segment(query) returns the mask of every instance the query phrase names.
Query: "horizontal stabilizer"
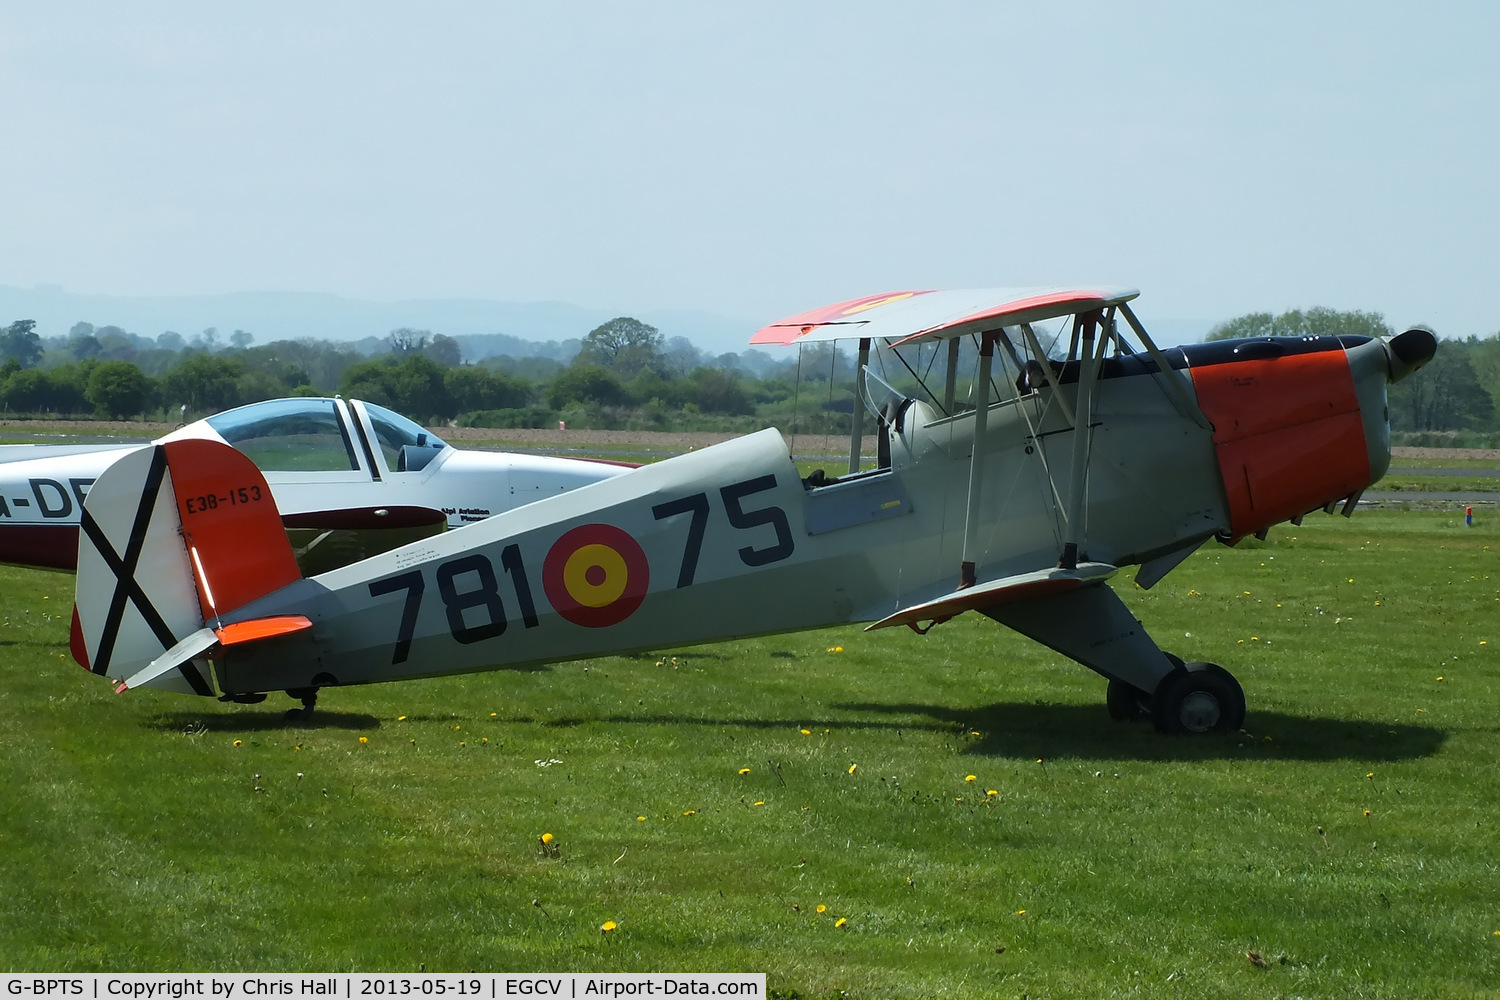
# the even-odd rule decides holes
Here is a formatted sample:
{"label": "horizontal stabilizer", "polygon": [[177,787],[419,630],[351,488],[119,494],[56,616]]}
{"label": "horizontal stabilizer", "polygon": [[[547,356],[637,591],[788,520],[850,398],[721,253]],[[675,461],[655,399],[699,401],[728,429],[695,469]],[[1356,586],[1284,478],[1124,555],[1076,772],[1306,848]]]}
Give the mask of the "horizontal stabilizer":
{"label": "horizontal stabilizer", "polygon": [[215,630],[218,641],[225,647],[234,646],[302,631],[312,627],[312,623],[307,617],[300,615],[279,615],[228,624]]}
{"label": "horizontal stabilizer", "polygon": [[149,663],[146,667],[129,677],[117,683],[115,690],[118,695],[128,689],[142,687],[190,662],[218,644],[218,638],[213,629],[205,627],[193,632]]}
{"label": "horizontal stabilizer", "polygon": [[312,622],[303,615],[280,615],[229,624],[216,629],[206,627],[198,630],[176,644],[135,674],[116,685],[116,693],[123,693],[126,689],[142,687],[197,658],[210,654],[218,647],[229,647],[298,632],[312,627]]}
{"label": "horizontal stabilizer", "polygon": [[1051,568],[994,580],[956,591],[939,598],[906,608],[866,627],[866,631],[897,625],[907,625],[914,628],[922,621],[945,621],[965,611],[987,608],[1025,599],[1051,595],[1107,579],[1118,570],[1114,565],[1088,562],[1080,564],[1074,569]]}

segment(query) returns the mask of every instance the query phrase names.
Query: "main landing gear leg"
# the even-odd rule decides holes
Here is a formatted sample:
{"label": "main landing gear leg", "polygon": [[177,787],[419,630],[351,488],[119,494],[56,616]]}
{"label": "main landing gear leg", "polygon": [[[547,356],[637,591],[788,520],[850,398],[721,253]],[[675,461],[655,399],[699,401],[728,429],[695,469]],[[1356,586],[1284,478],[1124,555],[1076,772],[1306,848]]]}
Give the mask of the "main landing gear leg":
{"label": "main landing gear leg", "polygon": [[286,692],[289,696],[302,702],[302,709],[289,709],[286,714],[287,719],[305,720],[310,718],[317,701],[319,688],[315,687],[289,689]]}
{"label": "main landing gear leg", "polygon": [[1231,732],[1242,727],[1246,705],[1242,688],[1231,674],[1218,665],[1200,662],[1189,663],[1160,649],[1115,593],[1104,584],[1092,584],[1059,594],[1010,603],[982,610],[984,614],[1107,677],[1106,707],[1113,719],[1149,720],[1164,733]]}

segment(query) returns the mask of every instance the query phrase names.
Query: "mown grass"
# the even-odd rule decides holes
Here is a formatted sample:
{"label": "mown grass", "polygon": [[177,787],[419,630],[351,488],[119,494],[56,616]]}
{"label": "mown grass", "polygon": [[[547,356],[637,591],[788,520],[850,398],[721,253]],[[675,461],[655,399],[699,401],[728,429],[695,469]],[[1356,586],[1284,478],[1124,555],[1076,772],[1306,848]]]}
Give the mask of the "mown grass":
{"label": "mown grass", "polygon": [[[1105,717],[1101,679],[973,614],[921,636],[850,628],[521,671],[326,692],[310,725],[283,722],[283,697],[250,709],[145,690],[120,695],[64,658],[70,576],[0,569],[0,777],[8,797],[0,816],[0,964],[11,970],[764,970],[774,991],[808,997],[1033,996],[1495,996],[1500,979],[1500,775],[1500,590],[1494,525],[1465,529],[1460,514],[1386,512],[1312,518],[1261,543],[1205,548],[1149,593],[1116,582],[1164,648],[1229,666],[1250,697],[1246,734],[1177,740]],[[555,835],[559,857],[542,852],[541,833]]]}

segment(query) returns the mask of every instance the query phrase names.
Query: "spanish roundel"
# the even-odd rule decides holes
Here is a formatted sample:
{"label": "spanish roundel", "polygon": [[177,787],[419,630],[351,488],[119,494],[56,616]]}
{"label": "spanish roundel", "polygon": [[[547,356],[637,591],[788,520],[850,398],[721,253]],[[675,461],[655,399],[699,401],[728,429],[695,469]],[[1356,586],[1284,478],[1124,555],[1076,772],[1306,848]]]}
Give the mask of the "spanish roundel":
{"label": "spanish roundel", "polygon": [[543,564],[543,586],[549,602],[564,619],[581,626],[596,628],[618,624],[633,614],[643,601],[649,587],[649,568],[645,553],[632,536],[615,526],[595,523],[573,528],[561,536],[548,551]]}

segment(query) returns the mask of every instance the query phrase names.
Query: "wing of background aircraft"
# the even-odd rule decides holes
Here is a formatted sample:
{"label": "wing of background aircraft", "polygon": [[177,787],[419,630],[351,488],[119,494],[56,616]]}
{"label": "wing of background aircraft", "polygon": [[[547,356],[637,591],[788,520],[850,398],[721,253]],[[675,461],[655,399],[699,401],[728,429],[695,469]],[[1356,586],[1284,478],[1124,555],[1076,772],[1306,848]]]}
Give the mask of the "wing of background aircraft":
{"label": "wing of background aircraft", "polygon": [[[251,459],[266,476],[298,558],[309,572],[320,572],[449,529],[480,521],[498,512],[625,472],[625,468],[607,463],[532,455],[455,449],[415,422],[376,404],[338,398],[300,397],[264,401],[216,414],[166,434],[160,441],[211,440],[231,445]],[[65,569],[75,566],[79,519],[85,496],[104,469],[144,445],[22,445],[0,452],[0,562]]]}

